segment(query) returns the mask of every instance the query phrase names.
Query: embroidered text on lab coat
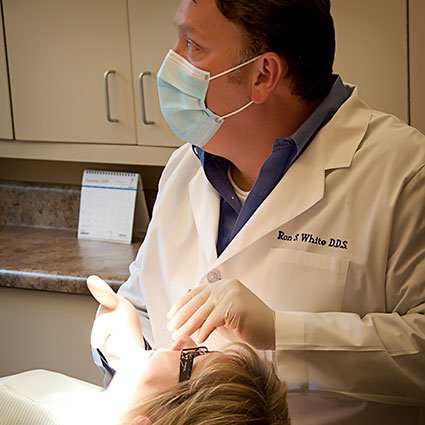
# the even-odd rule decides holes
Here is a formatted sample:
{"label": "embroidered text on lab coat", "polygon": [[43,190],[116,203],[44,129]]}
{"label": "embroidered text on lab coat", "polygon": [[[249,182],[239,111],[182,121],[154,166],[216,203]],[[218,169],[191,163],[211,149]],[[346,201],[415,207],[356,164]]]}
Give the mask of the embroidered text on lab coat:
{"label": "embroidered text on lab coat", "polygon": [[326,239],[316,236],[311,233],[297,233],[294,235],[289,235],[279,229],[278,234],[276,239],[289,242],[298,242],[317,245],[326,246],[331,248],[348,249],[348,241],[337,238],[332,238]]}

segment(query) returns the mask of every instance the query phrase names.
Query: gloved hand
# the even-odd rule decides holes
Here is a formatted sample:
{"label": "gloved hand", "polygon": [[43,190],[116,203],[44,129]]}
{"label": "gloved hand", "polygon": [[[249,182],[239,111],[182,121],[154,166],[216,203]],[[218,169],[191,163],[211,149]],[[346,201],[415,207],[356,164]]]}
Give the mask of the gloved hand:
{"label": "gloved hand", "polygon": [[142,331],[137,312],[134,306],[127,300],[113,291],[108,284],[98,277],[93,275],[87,279],[87,286],[94,297],[101,305],[92,328],[91,341],[91,345],[95,348],[101,348],[102,353],[106,356],[111,366],[117,369],[120,359],[126,354],[136,349],[145,348]]}
{"label": "gloved hand", "polygon": [[275,349],[275,312],[239,281],[235,279],[227,279],[215,283],[201,286],[189,292],[174,304],[167,315],[170,320],[167,326],[168,330],[175,331],[172,338],[176,339],[182,335],[191,335],[198,330],[197,342],[202,344],[215,329],[230,341],[243,341],[259,349]]}
{"label": "gloved hand", "polygon": [[171,349],[176,351],[180,351],[185,348],[192,348],[197,347],[198,344],[191,338],[189,336],[185,335],[180,335],[177,339],[173,340],[172,348]]}

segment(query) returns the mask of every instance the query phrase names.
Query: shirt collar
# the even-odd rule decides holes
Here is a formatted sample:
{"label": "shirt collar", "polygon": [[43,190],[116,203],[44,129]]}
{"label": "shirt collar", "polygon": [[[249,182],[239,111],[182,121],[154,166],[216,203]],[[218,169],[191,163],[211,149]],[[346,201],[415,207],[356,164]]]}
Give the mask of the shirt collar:
{"label": "shirt collar", "polygon": [[[328,94],[316,108],[313,112],[296,131],[290,138],[295,142],[297,149],[297,156],[301,153],[308,143],[322,127],[326,125],[340,107],[350,96],[352,92],[352,88],[345,86],[339,75],[334,75],[335,80]],[[282,139],[277,139],[275,143],[280,140]]]}

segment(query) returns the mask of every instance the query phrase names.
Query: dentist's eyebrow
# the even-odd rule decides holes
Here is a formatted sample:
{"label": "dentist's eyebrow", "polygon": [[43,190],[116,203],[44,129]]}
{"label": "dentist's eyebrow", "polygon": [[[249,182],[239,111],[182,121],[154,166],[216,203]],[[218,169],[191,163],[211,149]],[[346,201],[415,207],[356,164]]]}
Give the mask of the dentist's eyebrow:
{"label": "dentist's eyebrow", "polygon": [[184,17],[180,17],[177,13],[174,18],[174,25],[178,31],[181,31],[187,34],[194,34],[203,38],[204,38],[204,34],[201,28],[199,28],[199,24],[196,29],[190,22],[188,22]]}
{"label": "dentist's eyebrow", "polygon": [[181,31],[187,34],[195,34],[201,36],[203,35],[198,31],[200,30],[195,29],[193,26],[183,23],[174,22],[175,27],[180,31]]}

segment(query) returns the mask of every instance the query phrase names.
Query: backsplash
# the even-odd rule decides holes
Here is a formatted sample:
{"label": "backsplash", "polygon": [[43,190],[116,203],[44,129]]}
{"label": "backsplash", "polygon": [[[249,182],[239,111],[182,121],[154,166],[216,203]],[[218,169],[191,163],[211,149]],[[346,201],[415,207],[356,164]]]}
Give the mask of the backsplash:
{"label": "backsplash", "polygon": [[[14,181],[0,180],[0,225],[56,229],[77,231],[78,225],[80,198],[81,191],[79,185],[72,185],[18,182]],[[145,190],[147,205],[150,216],[156,196],[156,191],[151,191]]]}
{"label": "backsplash", "polygon": [[20,226],[42,228],[47,228],[69,230],[77,230],[78,226],[79,205],[80,199],[80,186],[17,182],[0,180],[0,224],[10,226]]}

